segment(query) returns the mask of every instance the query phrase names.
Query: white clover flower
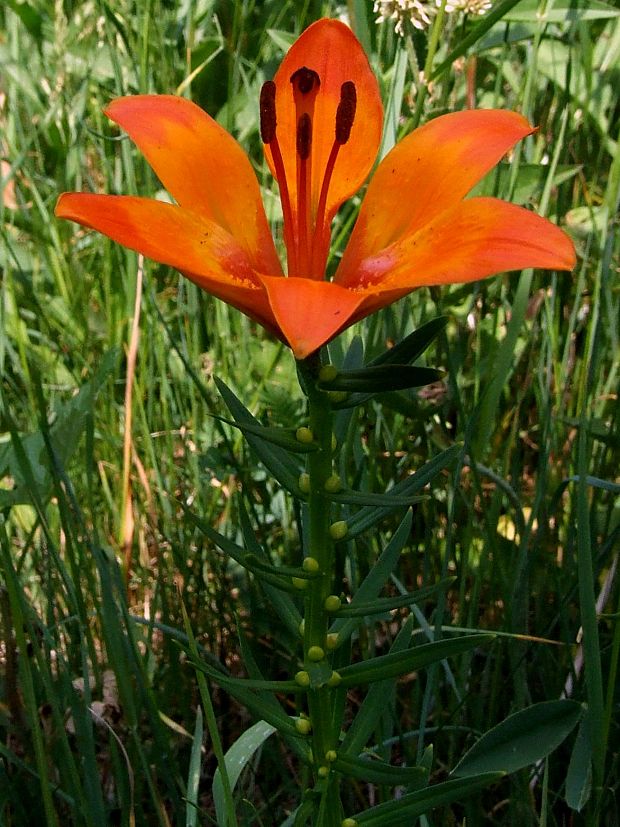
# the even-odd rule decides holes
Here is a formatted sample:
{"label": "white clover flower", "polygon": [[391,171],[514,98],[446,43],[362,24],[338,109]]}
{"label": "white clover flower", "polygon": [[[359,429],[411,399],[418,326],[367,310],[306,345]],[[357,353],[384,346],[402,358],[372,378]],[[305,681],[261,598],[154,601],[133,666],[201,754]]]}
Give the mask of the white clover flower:
{"label": "white clover flower", "polygon": [[397,34],[403,36],[405,32],[404,27],[407,21],[417,29],[422,30],[429,26],[436,11],[434,4],[425,0],[375,0],[373,12],[378,15],[375,22],[380,23],[390,20],[394,22],[394,28]]}
{"label": "white clover flower", "polygon": [[[446,10],[453,11],[462,11],[463,13],[481,15],[485,14],[493,5],[492,0],[448,0],[446,6]],[[438,3],[441,4],[441,0],[437,0]],[[448,8],[450,6],[453,8]]]}
{"label": "white clover flower", "polygon": [[[397,34],[404,36],[407,22],[416,29],[423,30],[430,25],[434,16],[441,7],[443,0],[375,0],[373,10],[377,16],[376,23],[392,21]],[[458,12],[469,14],[482,15],[492,7],[492,0],[445,0],[445,13],[452,14]]]}

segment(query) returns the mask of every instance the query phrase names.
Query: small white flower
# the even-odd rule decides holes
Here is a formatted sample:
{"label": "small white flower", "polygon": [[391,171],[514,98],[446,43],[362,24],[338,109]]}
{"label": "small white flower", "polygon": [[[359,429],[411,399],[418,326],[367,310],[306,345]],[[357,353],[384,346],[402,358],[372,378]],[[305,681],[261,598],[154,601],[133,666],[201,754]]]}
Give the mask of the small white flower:
{"label": "small white flower", "polygon": [[423,0],[375,0],[374,7],[374,13],[378,15],[376,22],[394,21],[395,32],[402,36],[406,33],[404,27],[407,21],[417,29],[422,30],[429,26],[436,11],[434,3]]}
{"label": "small white flower", "polygon": [[[420,30],[427,28],[431,23],[434,16],[441,7],[443,0],[375,0],[373,10],[377,16],[376,24],[392,20],[396,34],[404,36],[407,23]],[[445,0],[445,12],[449,14],[460,12],[467,14],[473,14],[482,15],[492,7],[492,0]]]}

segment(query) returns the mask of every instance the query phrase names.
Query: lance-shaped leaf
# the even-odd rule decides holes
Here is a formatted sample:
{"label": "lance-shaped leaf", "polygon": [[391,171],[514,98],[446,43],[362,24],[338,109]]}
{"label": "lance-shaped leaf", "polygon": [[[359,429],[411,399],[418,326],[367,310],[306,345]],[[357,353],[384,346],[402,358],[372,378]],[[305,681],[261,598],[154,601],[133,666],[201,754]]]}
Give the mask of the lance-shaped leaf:
{"label": "lance-shaped leaf", "polygon": [[[412,515],[409,510],[401,522],[391,539],[370,571],[357,590],[348,609],[360,604],[372,602],[380,592],[394,569],[410,533],[412,521]],[[350,619],[337,619],[330,628],[330,632],[337,633],[341,644],[347,640],[358,624],[356,620]]]}
{"label": "lance-shaped leaf", "polygon": [[283,576],[295,577],[301,579],[312,580],[319,576],[320,572],[306,572],[303,568],[299,567],[281,565],[277,566],[272,565],[261,560],[250,553],[245,556],[245,565],[257,574],[264,573],[280,577]]}
{"label": "lance-shaped leaf", "polygon": [[382,761],[367,758],[355,757],[341,753],[333,764],[333,768],[349,778],[355,778],[359,780],[389,786],[414,784],[418,785],[428,777],[427,769],[418,766],[410,767],[398,767],[389,765]]}
{"label": "lance-shaped leaf", "polygon": [[580,704],[571,700],[554,700],[535,704],[510,716],[482,736],[465,755],[453,770],[452,775],[459,777],[491,771],[515,772],[544,758],[557,748],[577,724],[582,715],[583,710]]}
{"label": "lance-shaped leaf", "polygon": [[472,778],[452,780],[438,784],[407,794],[396,800],[375,806],[364,812],[355,815],[355,819],[358,824],[367,827],[393,827],[397,825],[413,824],[416,818],[439,806],[444,806],[455,801],[460,801],[503,777],[503,773],[487,773]]}
{"label": "lance-shaped leaf", "polygon": [[431,586],[404,594],[387,597],[380,597],[368,602],[355,601],[350,604],[344,604],[335,614],[336,618],[365,617],[371,615],[380,614],[423,601],[446,589],[455,581],[456,577],[448,577]]}
{"label": "lance-shaped leaf", "polygon": [[184,506],[181,504],[185,513],[201,532],[211,540],[222,552],[230,557],[248,571],[254,574],[265,582],[285,591],[296,591],[292,583],[290,577],[281,575],[277,568],[261,562],[256,556],[218,532]]}
{"label": "lance-shaped leaf", "polygon": [[585,715],[580,723],[577,735],[572,750],[566,777],[565,792],[565,800],[570,808],[579,812],[584,808],[591,795],[592,783],[592,747],[590,735],[590,722]]}
{"label": "lance-shaped leaf", "polygon": [[[301,616],[295,604],[290,596],[286,591],[282,591],[278,586],[273,586],[264,579],[259,577],[258,581],[269,603],[273,608],[278,616],[286,625],[289,630],[294,636],[298,635]],[[249,552],[265,562],[269,559],[266,552],[256,538],[242,498],[238,499],[240,523],[245,545]]]}
{"label": "lance-shaped leaf", "polygon": [[[377,681],[371,685],[343,740],[340,752],[354,757],[358,755],[365,745],[372,734],[377,728],[382,716],[386,711],[386,697],[389,697],[393,689],[393,680]],[[390,649],[391,654],[402,652],[407,650],[410,644],[414,620],[411,614],[399,631]]]}
{"label": "lance-shaped leaf", "polygon": [[292,429],[288,429],[276,426],[264,426],[259,423],[255,424],[243,423],[210,413],[210,417],[239,430],[245,435],[250,434],[266,442],[283,448],[294,453],[310,453],[318,450],[318,445],[315,443],[301,443],[296,437],[296,431]]}
{"label": "lance-shaped leaf", "polygon": [[328,390],[375,394],[383,392],[399,390],[426,385],[441,379],[442,373],[433,368],[413,366],[405,364],[397,364],[387,363],[367,367],[356,370],[339,372],[333,379],[318,383],[322,389]]}
{"label": "lance-shaped leaf", "polygon": [[194,667],[204,673],[215,682],[227,689],[231,691],[236,690],[244,691],[249,690],[257,690],[284,693],[302,693],[307,691],[293,680],[287,681],[272,681],[260,679],[248,678],[237,678],[226,675],[202,661],[197,659],[190,654],[191,661]]}
{"label": "lance-shaped leaf", "polygon": [[[298,482],[301,469],[294,457],[281,447],[268,442],[246,429],[244,435],[248,443],[260,460],[283,487],[296,497],[301,498],[305,496],[299,488]],[[215,381],[219,391],[236,423],[254,428],[261,426],[257,419],[253,416],[224,382],[216,377]]]}
{"label": "lance-shaped leaf", "polygon": [[[230,782],[230,786],[233,791],[243,770],[248,763],[261,748],[265,741],[277,730],[270,724],[261,720],[242,733],[225,754],[225,763]],[[212,790],[217,819],[217,823],[222,825],[226,824],[226,805],[221,774],[217,767],[213,780]]]}
{"label": "lance-shaped leaf", "polygon": [[300,736],[295,727],[294,721],[280,709],[277,709],[267,703],[253,691],[240,685],[226,684],[226,691],[233,697],[258,719],[262,719],[271,724],[284,736],[300,739]]}
{"label": "lance-shaped leaf", "polygon": [[[265,679],[255,659],[249,644],[241,630],[240,622],[237,620],[237,628],[239,631],[239,638],[242,661],[247,672],[250,678],[257,680],[265,680]],[[293,737],[288,731],[279,733],[286,743],[288,748],[302,760],[305,761],[308,756],[303,744],[297,736]],[[267,690],[261,691],[260,690],[255,693],[264,703],[268,708],[272,709],[276,716],[280,715],[283,711],[279,702],[272,692]]]}
{"label": "lance-shaped leaf", "polygon": [[426,323],[414,331],[394,346],[386,350],[368,363],[367,367],[385,364],[410,364],[418,358],[429,346],[436,337],[445,327],[448,321],[448,316],[439,316]]}
{"label": "lance-shaped leaf", "polygon": [[419,502],[429,499],[425,496],[412,496],[410,497],[394,495],[389,492],[383,493],[377,493],[360,491],[349,489],[345,489],[334,494],[330,494],[330,499],[337,503],[353,505],[359,505],[399,507],[399,506],[406,507]]}
{"label": "lance-shaped leaf", "polygon": [[[424,465],[413,474],[390,489],[390,493],[395,497],[409,497],[417,494],[440,473],[454,462],[462,449],[462,445],[456,444],[443,451]],[[367,530],[380,521],[398,507],[397,505],[380,507],[366,507],[361,509],[348,520],[348,529],[347,539],[352,539]]]}
{"label": "lance-shaped leaf", "polygon": [[479,634],[450,639],[442,640],[415,647],[402,652],[391,653],[345,667],[339,670],[342,680],[340,685],[345,688],[364,685],[375,681],[398,677],[425,667],[449,657],[457,655],[482,645],[490,643],[495,637],[491,634]]}
{"label": "lance-shaped leaf", "polygon": [[[417,359],[428,347],[434,339],[447,323],[447,317],[441,316],[430,321],[414,331],[393,347],[386,350],[374,359],[367,363],[366,368],[372,368],[383,365],[409,365]],[[348,408],[363,404],[374,396],[374,393],[366,393],[356,392],[349,395],[346,400],[335,404],[336,408]],[[325,383],[326,388],[330,389],[329,383]],[[347,373],[346,368],[342,373]]]}

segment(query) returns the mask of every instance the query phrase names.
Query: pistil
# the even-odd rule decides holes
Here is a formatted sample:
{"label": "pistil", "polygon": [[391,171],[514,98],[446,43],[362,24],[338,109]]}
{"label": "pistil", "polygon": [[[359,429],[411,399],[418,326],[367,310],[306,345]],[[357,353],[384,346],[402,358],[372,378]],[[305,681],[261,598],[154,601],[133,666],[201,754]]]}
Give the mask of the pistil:
{"label": "pistil", "polygon": [[304,276],[310,275],[312,254],[311,247],[311,229],[312,223],[311,202],[312,150],[314,107],[315,101],[320,88],[320,77],[315,71],[306,67],[301,67],[293,73],[290,79],[297,117],[296,136],[297,212],[297,265],[299,269],[294,273]]}
{"label": "pistil", "polygon": [[309,191],[310,163],[312,140],[312,122],[309,114],[305,112],[298,118],[296,142],[297,154],[297,205],[298,241],[297,262],[300,269],[300,274],[308,273],[311,257],[311,252],[309,244],[309,228],[311,220]]}

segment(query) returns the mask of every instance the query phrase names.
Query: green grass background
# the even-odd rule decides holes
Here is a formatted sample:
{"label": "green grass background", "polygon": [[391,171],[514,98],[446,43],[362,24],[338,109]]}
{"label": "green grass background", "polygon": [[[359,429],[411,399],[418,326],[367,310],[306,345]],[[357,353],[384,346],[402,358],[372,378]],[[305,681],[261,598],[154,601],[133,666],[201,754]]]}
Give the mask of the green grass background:
{"label": "green grass background", "polygon": [[[471,104],[520,110],[540,128],[480,186],[483,191],[536,209],[571,232],[580,257],[574,273],[515,272],[478,284],[420,291],[346,333],[331,347],[337,363],[357,333],[370,356],[440,312],[450,317],[449,326],[428,355],[428,363],[445,369],[445,380],[429,389],[389,396],[356,412],[340,462],[347,479],[368,490],[382,490],[455,441],[465,443],[461,460],[414,510],[413,531],[392,587],[412,588],[451,573],[459,577],[440,607],[430,604],[415,619],[423,638],[432,624],[509,633],[492,649],[403,682],[387,704],[375,736],[383,757],[412,762],[434,743],[433,780],[442,780],[478,734],[532,702],[560,697],[569,681],[571,696],[588,704],[590,731],[553,754],[534,779],[525,771],[463,804],[422,818],[422,825],[519,825],[617,824],[619,591],[615,568],[620,532],[618,379],[619,293],[618,266],[620,28],[618,6],[595,2],[496,2],[494,19],[450,15],[428,60],[428,31],[396,36],[389,22],[376,26],[371,2],[163,0],[6,0],[0,11],[0,373],[0,823],[10,825],[213,824],[211,781],[215,766],[210,738],[192,759],[199,702],[195,674],[186,661],[181,599],[204,655],[243,675],[237,623],[254,655],[271,677],[287,676],[296,670],[296,641],[274,618],[258,586],[203,538],[178,501],[233,539],[238,532],[239,492],[276,561],[296,560],[296,512],[235,433],[209,416],[224,411],[210,377],[222,377],[261,421],[295,427],[303,422],[303,406],[291,354],[240,314],[204,294],[168,269],[146,261],[141,296],[140,337],[129,413],[126,403],[127,353],[136,299],[138,258],[103,238],[53,218],[58,193],[69,190],[156,195],[160,186],[138,152],[101,113],[111,97],[141,92],[183,94],[195,100],[238,138],[253,159],[271,221],[279,222],[277,193],[263,161],[257,126],[257,96],[295,35],[319,16],[347,14],[379,78],[387,110],[384,150],[418,122]],[[241,825],[281,825],[295,800],[303,772],[272,738],[242,777],[236,791]],[[397,524],[396,517],[349,549],[340,569],[354,587]],[[213,701],[225,749],[251,723],[246,713],[215,687]],[[399,628],[395,618],[359,632],[360,657],[385,650]],[[353,811],[388,797],[388,790],[361,784],[346,791]],[[353,199],[335,222],[333,265],[354,219],[359,199]],[[585,803],[590,749],[595,783],[605,788],[598,816]],[[131,459],[123,463],[123,439],[130,423]],[[538,636],[553,643],[513,638],[514,634]]]}

